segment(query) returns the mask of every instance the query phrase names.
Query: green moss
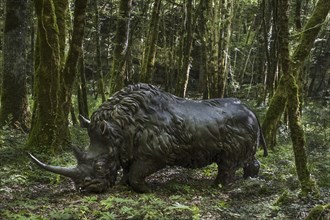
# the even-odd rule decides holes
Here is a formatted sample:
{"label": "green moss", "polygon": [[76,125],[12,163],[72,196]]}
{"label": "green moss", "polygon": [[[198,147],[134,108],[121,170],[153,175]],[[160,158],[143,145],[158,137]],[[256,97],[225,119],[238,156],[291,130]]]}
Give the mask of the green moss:
{"label": "green moss", "polygon": [[286,206],[284,205],[288,204],[292,203],[295,199],[293,194],[287,190],[285,190],[276,200],[274,204],[276,206]]}
{"label": "green moss", "polygon": [[262,128],[265,138],[267,146],[272,149],[275,147],[276,143],[276,135],[280,120],[285,108],[287,97],[287,95],[285,89],[285,78],[281,77],[278,88],[275,93],[271,100],[270,105],[266,113],[265,118],[262,124]]}
{"label": "green moss", "polygon": [[326,204],[328,205],[318,205],[313,208],[305,219],[306,220],[324,220],[329,218],[330,214],[330,204]]}
{"label": "green moss", "polygon": [[314,40],[317,36],[319,31],[320,30],[325,19],[330,9],[330,1],[328,0],[319,0],[316,5],[312,15],[304,27],[304,29],[302,33],[301,34],[300,42],[298,46],[294,52],[293,57],[292,59],[295,66],[299,67],[300,65],[305,59],[308,55],[313,46],[314,42]]}
{"label": "green moss", "polygon": [[59,92],[61,64],[60,49],[58,27],[56,18],[54,5],[52,1],[43,2],[38,0],[35,0],[36,12],[38,20],[38,46],[39,50],[37,52],[38,56],[36,56],[38,66],[35,74],[34,97],[33,122],[27,143],[27,148],[42,151],[49,151],[53,152],[63,145],[68,133],[67,129],[64,128],[61,123],[63,120],[63,115],[61,114],[63,106],[59,105]]}

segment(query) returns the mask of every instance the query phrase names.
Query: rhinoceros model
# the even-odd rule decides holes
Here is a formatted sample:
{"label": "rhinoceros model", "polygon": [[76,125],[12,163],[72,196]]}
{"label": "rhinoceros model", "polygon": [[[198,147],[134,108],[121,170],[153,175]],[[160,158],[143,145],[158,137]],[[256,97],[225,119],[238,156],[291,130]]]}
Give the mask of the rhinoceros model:
{"label": "rhinoceros model", "polygon": [[242,167],[244,171],[244,177],[254,177],[258,175],[260,165],[255,156],[259,144],[263,146],[264,156],[267,156],[267,149],[258,120],[252,111],[238,100],[230,98],[222,99],[196,100],[183,99],[162,91],[155,86],[143,83],[128,86],[117,92],[97,109],[92,115],[90,121],[80,116],[81,126],[87,128],[90,141],[90,145],[87,151],[83,151],[78,148],[73,148],[78,163],[76,167],[68,168],[46,165],[30,154],[33,161],[43,169],[69,177],[74,181],[77,189],[84,191],[101,192],[114,185],[117,177],[118,169],[123,168],[123,176],[122,181],[128,184],[137,192],[146,192],[150,191],[144,179],[151,174],[167,166],[180,166],[188,168],[200,168],[216,162],[218,166],[218,174],[214,183],[225,185],[233,179],[236,170]]}

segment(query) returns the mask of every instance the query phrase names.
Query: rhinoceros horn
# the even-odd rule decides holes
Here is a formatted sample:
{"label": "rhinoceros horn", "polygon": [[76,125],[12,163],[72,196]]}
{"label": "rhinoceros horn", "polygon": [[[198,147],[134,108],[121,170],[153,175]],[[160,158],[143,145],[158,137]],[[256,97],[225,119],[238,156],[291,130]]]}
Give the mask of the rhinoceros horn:
{"label": "rhinoceros horn", "polygon": [[83,128],[88,128],[90,124],[90,121],[81,115],[79,115],[80,126]]}
{"label": "rhinoceros horn", "polygon": [[80,173],[78,169],[75,167],[68,168],[64,167],[54,166],[45,164],[37,159],[37,158],[32,155],[33,154],[28,153],[31,159],[40,167],[48,171],[58,174],[75,179],[78,177],[79,177]]}

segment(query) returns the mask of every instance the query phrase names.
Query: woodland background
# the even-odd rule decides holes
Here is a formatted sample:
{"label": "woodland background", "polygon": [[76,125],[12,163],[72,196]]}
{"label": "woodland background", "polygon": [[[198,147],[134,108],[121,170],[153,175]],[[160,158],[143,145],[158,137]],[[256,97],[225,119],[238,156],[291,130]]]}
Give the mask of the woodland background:
{"label": "woodland background", "polygon": [[[263,219],[304,219],[310,211],[320,219],[329,217],[330,125],[330,29],[330,0],[111,0],[33,0],[0,0],[0,7],[0,97],[0,166],[1,170],[0,191],[0,216],[6,219],[21,218],[41,219],[45,218],[62,219],[101,218],[170,219],[177,216],[187,219],[215,219],[219,218],[236,219],[252,218]],[[38,171],[25,156],[28,151],[44,156],[46,162],[74,164],[70,151],[70,145],[86,146],[88,137],[84,131],[78,128],[77,114],[87,117],[106,99],[126,85],[145,81],[159,86],[164,90],[182,97],[200,99],[223,97],[238,97],[248,104],[259,116],[268,146],[272,150],[269,157],[260,159],[263,165],[260,179],[239,180],[227,189],[212,189],[207,181],[214,176],[214,167],[193,171],[176,168],[165,170],[149,179],[156,193],[142,196],[135,194],[122,186],[117,186],[105,195],[80,195],[72,190],[70,181]]]}

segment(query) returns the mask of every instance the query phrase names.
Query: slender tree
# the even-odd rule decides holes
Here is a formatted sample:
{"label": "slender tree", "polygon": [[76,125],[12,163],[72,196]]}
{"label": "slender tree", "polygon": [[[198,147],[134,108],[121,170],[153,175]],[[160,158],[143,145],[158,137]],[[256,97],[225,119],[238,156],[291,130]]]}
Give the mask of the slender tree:
{"label": "slender tree", "polygon": [[201,12],[200,16],[198,20],[198,27],[199,27],[197,31],[198,35],[198,38],[201,43],[200,51],[201,53],[200,60],[200,64],[199,85],[199,91],[203,93],[203,99],[205,99],[209,98],[209,87],[208,82],[209,78],[208,61],[208,57],[209,57],[207,49],[208,44],[207,43],[208,33],[207,28],[208,30],[208,18],[211,6],[211,1],[209,0],[201,0]]}
{"label": "slender tree", "polygon": [[62,117],[58,117],[58,127],[59,127],[63,137],[69,137],[69,132],[68,127],[69,123],[68,118],[70,111],[72,101],[71,100],[73,90],[78,68],[79,59],[82,53],[82,48],[84,36],[86,10],[87,4],[87,0],[75,0],[74,18],[73,25],[72,37],[70,45],[64,68],[60,73],[61,81],[59,93],[59,102],[58,115],[62,115]]}
{"label": "slender tree", "polygon": [[[327,15],[329,10],[329,6],[330,2],[325,0],[319,0],[316,6],[312,15],[301,32],[300,41],[291,58],[291,68],[295,73],[297,78],[299,72],[298,70],[308,55],[313,45],[313,43]],[[279,84],[271,101],[264,120],[262,124],[263,131],[265,135],[266,142],[272,149],[276,143],[276,135],[279,123],[282,115],[284,111],[287,99],[287,95],[285,91],[285,84],[286,78],[281,77]]]}
{"label": "slender tree", "polygon": [[229,59],[229,50],[231,34],[231,25],[233,17],[235,1],[231,0],[222,0],[221,3],[221,25],[220,29],[218,47],[219,47],[218,52],[218,83],[217,81],[218,87],[218,93],[217,97],[223,98],[225,95],[226,88],[227,84],[227,80],[230,60]]}
{"label": "slender tree", "polygon": [[132,0],[121,0],[120,3],[118,20],[117,21],[117,29],[115,39],[115,45],[113,59],[111,72],[110,87],[110,95],[124,87],[124,83],[126,76],[126,61],[128,48],[128,44],[130,29],[130,17],[132,5]]}
{"label": "slender tree", "polygon": [[181,97],[185,97],[187,89],[187,87],[189,79],[191,64],[191,54],[193,38],[193,19],[192,15],[193,11],[193,1],[191,0],[185,0],[184,7],[184,15],[183,32],[182,55],[180,61],[180,71],[179,71],[176,89],[176,95],[180,96]]}
{"label": "slender tree", "polygon": [[95,15],[95,29],[96,37],[95,35],[96,43],[96,55],[95,53],[96,61],[96,68],[97,68],[96,72],[97,76],[97,84],[98,94],[100,94],[103,102],[106,100],[104,88],[104,84],[102,68],[101,56],[100,33],[100,24],[99,17],[98,0],[94,0],[93,3]]}
{"label": "slender tree", "polygon": [[158,35],[159,21],[161,4],[161,0],[155,0],[153,8],[152,15],[149,27],[149,29],[145,46],[144,55],[142,62],[141,73],[141,81],[146,82],[150,83],[152,79],[154,69],[156,50],[156,44],[158,39]]}
{"label": "slender tree", "polygon": [[[283,72],[283,76],[281,77],[280,84],[276,91],[269,108],[266,114],[266,118],[264,123],[271,119],[279,120],[283,112],[286,102],[288,107],[289,125],[291,136],[296,168],[301,187],[302,193],[304,195],[315,190],[315,183],[311,180],[310,173],[307,164],[306,144],[304,135],[304,131],[301,124],[300,106],[301,104],[299,99],[300,95],[297,80],[299,76],[300,66],[309,54],[315,39],[330,9],[330,1],[326,0],[319,0],[310,18],[304,28],[301,34],[300,41],[291,58],[289,60],[288,41],[288,20],[287,16],[288,0],[281,0],[280,3],[281,18],[282,20],[280,28],[281,44],[281,64]],[[272,113],[276,116],[269,117]]]}
{"label": "slender tree", "polygon": [[87,101],[87,85],[86,81],[85,66],[84,55],[82,52],[82,54],[79,61],[79,65],[78,72],[80,73],[78,79],[79,79],[77,83],[77,90],[78,108],[79,114],[85,117],[85,118],[89,118],[88,104]]}

